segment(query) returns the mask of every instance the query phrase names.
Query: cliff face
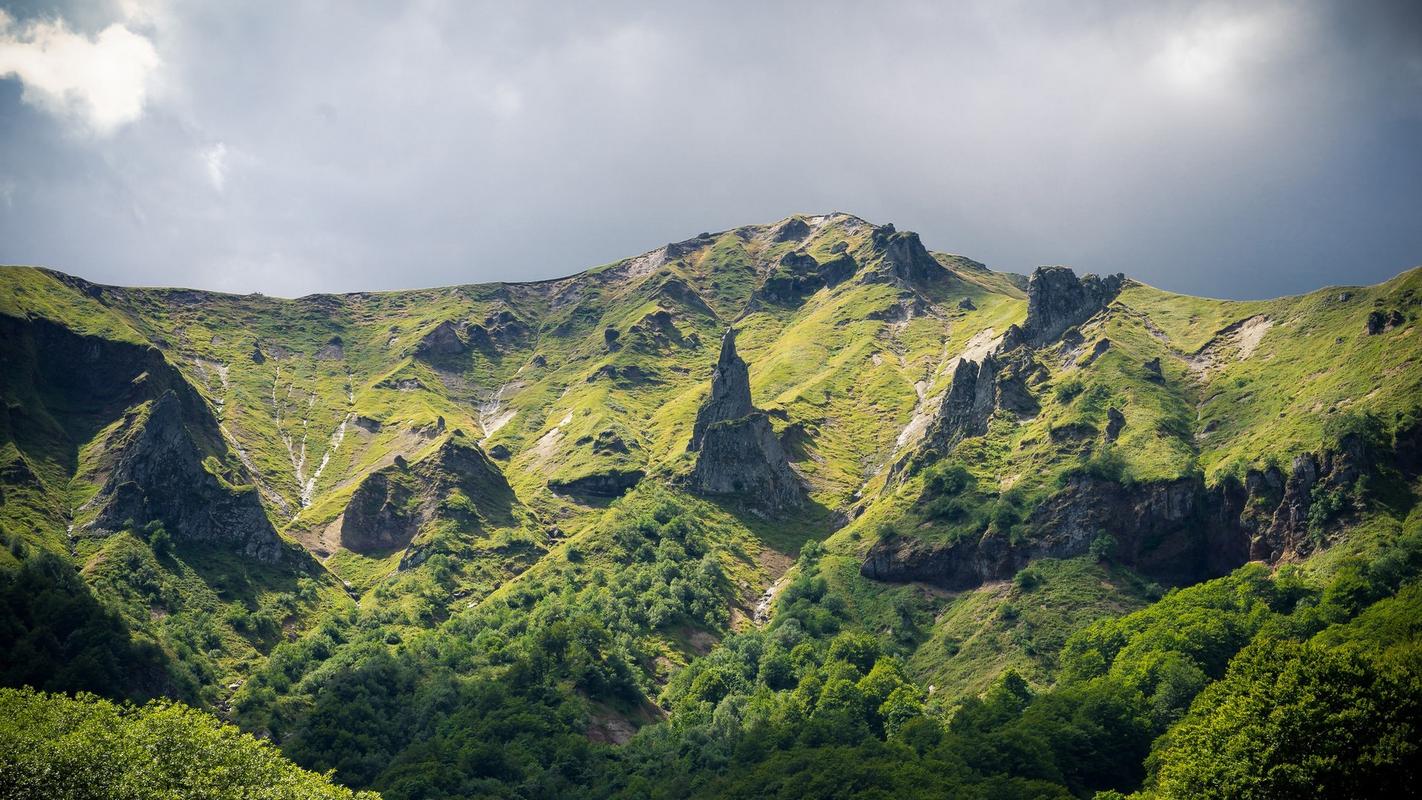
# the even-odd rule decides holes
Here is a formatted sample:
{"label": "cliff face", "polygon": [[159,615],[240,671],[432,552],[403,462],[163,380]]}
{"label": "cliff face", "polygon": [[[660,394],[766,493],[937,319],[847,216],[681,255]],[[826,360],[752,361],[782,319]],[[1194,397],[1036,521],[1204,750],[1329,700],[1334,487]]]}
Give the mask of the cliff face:
{"label": "cliff face", "polygon": [[942,546],[914,538],[894,537],[874,543],[861,567],[861,575],[885,581],[921,581],[956,590],[971,588],[987,581],[1008,579],[1036,558],[1067,558],[1087,554],[1096,538],[1108,534],[1115,542],[1109,557],[1157,579],[1180,585],[1224,574],[1248,561],[1280,562],[1304,557],[1325,545],[1334,516],[1347,517],[1347,507],[1311,514],[1320,497],[1347,497],[1360,477],[1382,462],[1411,480],[1418,475],[1418,433],[1414,430],[1399,436],[1394,450],[1380,454],[1356,436],[1343,437],[1337,450],[1297,456],[1288,474],[1276,468],[1248,471],[1243,481],[1230,480],[1208,487],[1200,476],[1133,486],[1089,476],[1076,477],[1032,513],[1026,523],[1032,533],[1014,545],[1006,535],[985,531],[980,537]]}
{"label": "cliff face", "polygon": [[[120,530],[160,523],[175,541],[225,546],[259,561],[275,564],[293,551],[277,533],[244,466],[230,453],[210,408],[156,348],[80,334],[41,319],[22,321],[0,316],[0,332],[12,346],[5,363],[7,390],[29,393],[36,401],[19,420],[10,417],[8,426],[23,464],[36,463],[43,474],[61,474],[98,489],[71,512],[75,536],[106,536]],[[77,448],[97,434],[98,438],[81,460]]]}
{"label": "cliff face", "polygon": [[1028,306],[1026,319],[1015,336],[1011,331],[1006,338],[1003,347],[1008,348],[1020,342],[1035,347],[1054,341],[1069,329],[1084,322],[1107,306],[1119,293],[1126,280],[1120,273],[1103,278],[1090,274],[1079,277],[1068,267],[1038,267],[1028,281]]}
{"label": "cliff face", "polygon": [[804,488],[793,470],[767,416],[752,407],[747,366],[735,351],[735,330],[730,328],[724,336],[710,395],[699,411],[689,449],[699,453],[690,478],[691,489],[705,495],[736,497],[763,511],[778,512],[800,506],[804,500]]}

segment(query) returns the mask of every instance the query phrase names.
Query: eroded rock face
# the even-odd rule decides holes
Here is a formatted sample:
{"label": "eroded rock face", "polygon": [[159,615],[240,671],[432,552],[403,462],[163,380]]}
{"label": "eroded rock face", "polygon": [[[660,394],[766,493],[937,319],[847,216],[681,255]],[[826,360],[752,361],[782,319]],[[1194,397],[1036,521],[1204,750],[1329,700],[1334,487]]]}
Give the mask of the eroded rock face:
{"label": "eroded rock face", "polygon": [[798,477],[792,469],[767,415],[752,407],[747,366],[734,349],[735,330],[730,328],[724,336],[716,370],[713,374],[711,395],[699,411],[689,450],[699,453],[689,480],[691,489],[705,495],[736,497],[759,509],[775,512],[797,507],[804,501],[804,490]]}
{"label": "eroded rock face", "polygon": [[980,362],[959,360],[948,392],[944,397],[938,413],[925,436],[924,450],[944,454],[949,453],[962,439],[986,434],[994,411],[1002,409],[1020,417],[1034,417],[1041,409],[1028,384],[1028,378],[1037,367],[1024,353],[1005,355],[987,354]]}
{"label": "eroded rock face", "polygon": [[848,253],[837,254],[834,258],[822,263],[806,253],[792,251],[782,256],[779,264],[756,294],[756,298],[776,305],[793,306],[822,288],[836,286],[854,275],[858,265]]}
{"label": "eroded rock face", "polygon": [[460,335],[458,328],[453,322],[446,320],[441,322],[421,339],[416,348],[416,356],[426,360],[447,358],[465,353],[468,349],[468,344]]}
{"label": "eroded rock face", "polygon": [[641,469],[626,470],[610,469],[603,471],[566,480],[549,480],[548,485],[554,493],[569,495],[607,498],[620,497],[641,481],[645,474]]}
{"label": "eroded rock face", "polygon": [[712,376],[710,397],[699,409],[688,450],[699,451],[706,431],[713,424],[745,417],[753,411],[747,366],[737,353],[735,347],[735,329],[728,329],[723,336],[718,362]]}
{"label": "eroded rock face", "polygon": [[[249,474],[229,452],[209,406],[156,348],[81,334],[43,319],[22,320],[0,314],[0,338],[7,346],[0,360],[5,382],[29,384],[39,396],[83,399],[76,410],[67,405],[48,408],[43,424],[29,407],[7,408],[0,437],[21,426],[39,431],[42,424],[61,437],[78,425],[85,439],[112,425],[111,434],[97,441],[84,460],[82,479],[98,484],[98,490],[78,512],[90,517],[75,533],[81,536],[106,536],[123,529],[159,522],[175,542],[214,545],[269,564],[298,555],[281,540],[270,522]],[[25,460],[25,447],[17,441],[19,460],[11,465],[5,483],[21,484],[35,480]]]}
{"label": "eroded rock face", "polygon": [[[977,538],[942,546],[907,536],[880,540],[869,550],[860,572],[867,577],[889,581],[921,581],[956,590],[975,587],[986,581],[1007,579],[1035,558],[1073,558],[1087,553],[1094,538],[1104,533],[1116,539],[1115,558],[1151,577],[1173,583],[1188,583],[1223,574],[1253,559],[1274,563],[1308,555],[1326,542],[1327,530],[1310,529],[1310,512],[1317,492],[1349,492],[1360,476],[1367,473],[1377,457],[1359,438],[1344,437],[1335,450],[1297,456],[1288,474],[1276,468],[1249,471],[1243,482],[1230,480],[1208,487],[1201,476],[1133,486],[1088,476],[1076,477],[1032,513],[1026,524],[1033,533],[1014,545],[1006,535],[989,530]],[[1422,461],[1417,452],[1422,434],[1398,435],[1396,449],[1387,457],[1404,475],[1415,476]]]}
{"label": "eroded rock face", "polygon": [[1028,313],[1023,325],[1005,340],[1004,347],[1008,348],[1019,343],[1039,347],[1056,339],[1070,328],[1081,324],[1106,307],[1120,291],[1126,280],[1122,274],[1111,275],[1104,278],[1089,274],[1078,278],[1070,268],[1057,266],[1053,267],[1038,267],[1028,281]]}
{"label": "eroded rock face", "polygon": [[947,273],[927,250],[916,232],[898,232],[891,223],[875,229],[872,238],[873,244],[884,252],[883,264],[864,279],[873,282],[889,282],[904,285],[920,284],[933,281]]}
{"label": "eroded rock face", "polygon": [[175,540],[232,546],[244,556],[269,564],[281,561],[287,549],[268,518],[253,486],[235,490],[204,467],[204,454],[189,431],[183,404],[176,390],[169,390],[152,402],[141,428],[128,440],[116,460],[101,495],[107,498],[95,524],[97,528],[116,530],[128,523],[160,522]]}
{"label": "eroded rock face", "polygon": [[739,419],[715,423],[707,429],[691,480],[692,488],[701,494],[739,496],[755,506],[772,512],[795,508],[803,504],[804,492],[798,477],[790,467],[783,449],[773,430],[768,417],[762,412],[756,411]]}
{"label": "eroded rock face", "polygon": [[342,546],[357,553],[386,552],[410,546],[424,527],[437,517],[450,520],[464,529],[511,523],[515,495],[501,471],[478,446],[456,429],[435,452],[413,464],[398,456],[394,463],[367,476],[353,494],[345,509],[340,537]]}

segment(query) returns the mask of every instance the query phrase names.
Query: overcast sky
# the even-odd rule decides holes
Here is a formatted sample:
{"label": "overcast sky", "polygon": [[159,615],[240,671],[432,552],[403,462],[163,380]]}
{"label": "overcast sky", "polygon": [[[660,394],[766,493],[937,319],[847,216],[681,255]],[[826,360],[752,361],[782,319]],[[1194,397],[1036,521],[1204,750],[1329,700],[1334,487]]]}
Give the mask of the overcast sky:
{"label": "overcast sky", "polygon": [[0,263],[42,264],[107,283],[180,285],[281,295],[556,277],[697,234],[807,212],[841,210],[921,233],[927,245],[1022,273],[1042,263],[1126,274],[1168,289],[1211,296],[1260,297],[1382,279],[1422,263],[1422,2],[1276,3],[776,3],[274,2],[0,2]]}

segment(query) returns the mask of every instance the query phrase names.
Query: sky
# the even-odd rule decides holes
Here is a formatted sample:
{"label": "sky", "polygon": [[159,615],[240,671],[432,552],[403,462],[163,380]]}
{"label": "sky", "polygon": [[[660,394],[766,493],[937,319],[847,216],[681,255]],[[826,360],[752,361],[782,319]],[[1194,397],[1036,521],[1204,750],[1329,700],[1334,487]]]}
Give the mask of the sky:
{"label": "sky", "polygon": [[1169,290],[1219,297],[1257,298],[1381,280],[1422,263],[1422,2],[850,2],[587,3],[493,2],[225,2],[0,0],[0,263],[43,265],[105,283],[182,286],[283,296],[562,276],[706,232],[834,209],[920,233],[927,246],[1021,273],[1045,263],[1129,276]]}

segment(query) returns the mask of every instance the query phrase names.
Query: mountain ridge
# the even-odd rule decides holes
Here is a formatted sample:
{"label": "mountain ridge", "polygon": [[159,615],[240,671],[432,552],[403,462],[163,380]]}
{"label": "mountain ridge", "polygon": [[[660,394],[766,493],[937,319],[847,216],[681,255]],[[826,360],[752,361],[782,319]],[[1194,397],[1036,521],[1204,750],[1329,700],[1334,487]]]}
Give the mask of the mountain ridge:
{"label": "mountain ridge", "polygon": [[[1351,554],[1374,552],[1414,526],[1422,388],[1422,268],[1370,287],[1337,287],[1259,302],[1176,296],[1123,276],[1080,276],[1060,266],[1017,277],[927,248],[916,234],[838,214],[804,216],[698,236],[559,279],[282,299],[178,289],[107,287],[36,268],[0,269],[0,397],[0,524],[5,531],[4,567],[22,567],[32,548],[63,558],[165,658],[185,696],[279,742],[302,763],[363,786],[393,787],[394,776],[323,745],[353,680],[385,682],[396,706],[376,712],[391,739],[383,757],[417,759],[434,740],[396,712],[432,680],[501,682],[515,640],[548,678],[574,687],[553,711],[575,735],[624,742],[641,726],[676,725],[692,695],[714,704],[735,691],[692,684],[763,635],[811,648],[859,633],[875,637],[899,682],[970,699],[1010,673],[1043,692],[1062,679],[1057,653],[1076,630],[1155,603],[1165,588],[1235,580],[1248,561],[1329,574]],[[74,345],[45,357],[29,342],[49,330]],[[164,463],[166,472],[109,468],[138,459]],[[152,387],[168,381],[185,404]]]}

